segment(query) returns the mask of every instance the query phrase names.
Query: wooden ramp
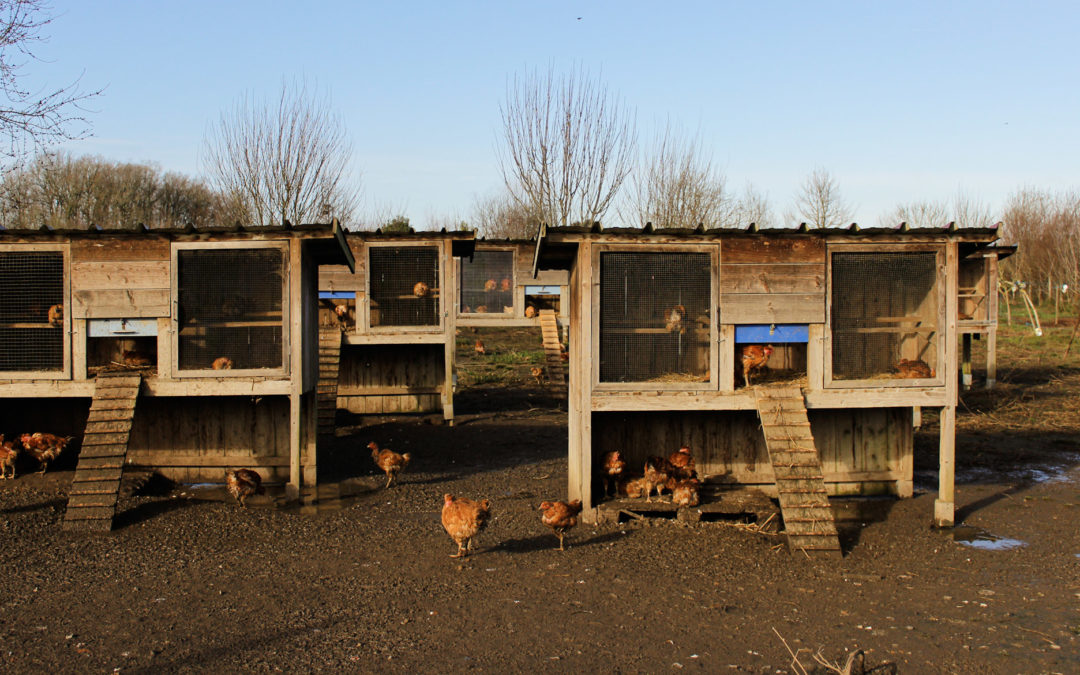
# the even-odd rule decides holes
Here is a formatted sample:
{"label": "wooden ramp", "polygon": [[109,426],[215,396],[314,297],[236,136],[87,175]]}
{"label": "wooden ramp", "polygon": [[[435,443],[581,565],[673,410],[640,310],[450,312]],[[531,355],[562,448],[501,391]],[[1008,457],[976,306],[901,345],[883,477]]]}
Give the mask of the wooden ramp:
{"label": "wooden ramp", "polygon": [[757,392],[757,408],[774,472],[789,549],[816,553],[839,555],[841,551],[833,511],[828,499],[820,460],[811,431],[802,391],[797,387],[758,387]]}
{"label": "wooden ramp", "polygon": [[339,368],[340,363],[342,332],[338,325],[321,326],[319,330],[319,377],[317,385],[318,405],[318,435],[334,436],[336,424]]}
{"label": "wooden ramp", "polygon": [[94,393],[63,524],[65,530],[106,532],[111,530],[128,448],[129,435],[141,382],[141,374],[128,372],[101,373],[96,376]]}
{"label": "wooden ramp", "polygon": [[566,371],[565,364],[562,358],[562,348],[559,336],[559,328],[554,310],[547,309],[539,311],[539,316],[543,340],[543,344],[546,356],[546,378],[548,383],[562,385],[566,380]]}

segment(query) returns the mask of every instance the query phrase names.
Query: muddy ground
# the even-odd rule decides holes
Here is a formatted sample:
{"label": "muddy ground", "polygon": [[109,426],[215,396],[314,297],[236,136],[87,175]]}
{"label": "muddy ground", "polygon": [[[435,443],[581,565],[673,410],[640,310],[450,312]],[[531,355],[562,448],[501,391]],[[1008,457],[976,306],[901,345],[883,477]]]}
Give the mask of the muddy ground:
{"label": "muddy ground", "polygon": [[[858,648],[874,672],[1078,672],[1080,668],[1080,444],[1080,363],[1028,338],[1019,326],[1002,344],[1000,385],[993,393],[969,392],[960,414],[958,516],[964,525],[1023,543],[1012,548],[975,548],[929,527],[936,483],[936,429],[930,415],[916,439],[916,498],[888,503],[885,517],[846,533],[841,560],[815,560],[789,555],[778,538],[720,522],[690,526],[664,519],[574,529],[564,553],[538,520],[537,503],[566,495],[566,418],[558,399],[517,370],[505,378],[467,373],[487,366],[463,358],[459,418],[454,428],[411,419],[344,419],[321,470],[343,496],[319,509],[278,508],[266,497],[242,510],[216,487],[148,485],[142,493],[122,500],[114,532],[106,536],[66,533],[59,527],[74,463],[69,459],[44,477],[30,474],[0,484],[0,670],[7,672],[233,672],[237,671],[458,672],[795,672],[788,647],[810,668],[812,651],[835,663]],[[467,561],[450,559],[455,547],[438,523],[445,492],[492,499],[494,519]],[[363,446],[371,439],[415,457],[399,485],[386,490]]]}

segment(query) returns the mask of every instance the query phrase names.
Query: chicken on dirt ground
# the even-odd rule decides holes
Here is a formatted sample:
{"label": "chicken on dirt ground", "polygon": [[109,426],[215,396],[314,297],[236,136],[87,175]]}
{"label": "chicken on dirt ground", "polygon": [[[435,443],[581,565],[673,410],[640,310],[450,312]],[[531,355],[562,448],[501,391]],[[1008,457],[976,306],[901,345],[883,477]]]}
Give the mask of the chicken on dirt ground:
{"label": "chicken on dirt ground", "polygon": [[376,442],[372,441],[367,446],[371,451],[372,458],[378,467],[386,473],[387,477],[387,482],[384,487],[388,487],[396,480],[397,474],[405,469],[411,460],[411,453],[400,454],[388,449],[380,449]]}
{"label": "chicken on dirt ground", "polygon": [[604,483],[605,497],[609,496],[609,485],[610,483],[612,493],[617,492],[617,482],[623,477],[627,464],[621,457],[620,451],[611,451],[604,454],[602,464],[602,468]]}
{"label": "chicken on dirt ground", "polygon": [[19,453],[14,446],[14,441],[4,441],[4,434],[0,434],[0,478],[5,479],[9,478],[7,473],[9,466],[11,471],[10,478],[15,479],[15,462]]}
{"label": "chicken on dirt ground", "polygon": [[48,463],[56,459],[66,447],[72,437],[62,437],[49,433],[36,432],[32,434],[28,433],[20,435],[20,442],[24,450],[40,464],[42,475],[46,472]]}
{"label": "chicken on dirt ground", "polygon": [[564,538],[566,531],[575,526],[578,521],[577,516],[582,512],[582,504],[580,500],[574,500],[568,503],[560,501],[543,501],[538,508],[543,511],[542,520],[543,524],[550,528],[558,538],[560,543],[559,550],[564,552]]}
{"label": "chicken on dirt ground", "polygon": [[227,488],[229,492],[239,503],[242,507],[246,508],[245,499],[253,494],[264,494],[261,475],[257,471],[246,469],[237,469],[225,471]]}
{"label": "chicken on dirt ground", "polygon": [[467,556],[472,547],[472,540],[478,533],[484,529],[490,517],[490,502],[487,498],[477,502],[467,498],[455,496],[451,494],[445,494],[441,519],[445,530],[458,546],[458,552],[450,557],[458,558]]}

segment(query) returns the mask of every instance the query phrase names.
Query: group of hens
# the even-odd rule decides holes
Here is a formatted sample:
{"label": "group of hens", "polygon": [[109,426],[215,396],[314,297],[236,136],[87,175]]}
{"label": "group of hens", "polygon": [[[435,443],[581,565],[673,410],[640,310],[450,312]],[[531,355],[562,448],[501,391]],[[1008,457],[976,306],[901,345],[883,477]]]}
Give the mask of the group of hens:
{"label": "group of hens", "polygon": [[21,434],[18,440],[21,450],[17,448],[15,440],[4,441],[4,435],[0,433],[0,478],[7,479],[10,468],[10,478],[15,479],[15,464],[18,457],[21,453],[25,453],[39,464],[41,473],[45,473],[48,463],[56,459],[69,443],[72,437],[63,437],[48,433],[37,432]]}
{"label": "group of hens", "polygon": [[[458,552],[450,557],[466,557],[472,548],[472,539],[485,528],[490,518],[491,505],[488,499],[478,501],[445,493],[441,519],[445,530],[458,546]],[[563,542],[566,531],[577,524],[577,518],[582,508],[580,499],[569,502],[555,501],[543,501],[539,507],[543,512],[541,520],[559,538],[560,550],[565,550]],[[261,476],[257,472],[248,469],[226,470],[227,489],[242,506],[246,506],[245,499],[253,494],[262,494]],[[381,449],[374,441],[367,446],[375,463],[387,476],[386,489],[392,485],[411,460],[411,453],[398,453],[388,449]]]}
{"label": "group of hens", "polygon": [[605,497],[613,493],[618,496],[637,498],[644,496],[647,502],[651,502],[651,494],[655,488],[658,498],[662,498],[663,490],[667,489],[672,494],[672,503],[678,506],[696,506],[700,503],[699,494],[700,482],[697,476],[695,461],[688,446],[684,445],[666,457],[657,455],[648,457],[644,464],[644,469],[642,475],[633,475],[628,470],[628,465],[618,450],[605,453],[601,469],[604,480]]}

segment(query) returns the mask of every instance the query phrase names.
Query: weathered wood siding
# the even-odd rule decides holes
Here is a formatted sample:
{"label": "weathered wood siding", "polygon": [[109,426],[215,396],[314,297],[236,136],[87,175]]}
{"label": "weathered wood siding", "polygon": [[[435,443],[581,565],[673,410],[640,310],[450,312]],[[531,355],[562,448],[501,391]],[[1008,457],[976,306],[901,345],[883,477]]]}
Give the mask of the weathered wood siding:
{"label": "weathered wood siding", "polygon": [[726,324],[801,323],[823,323],[825,318],[825,244],[817,238],[772,239],[756,238],[724,240],[721,249],[720,292],[720,322]]}
{"label": "weathered wood siding", "polygon": [[288,480],[289,472],[289,400],[287,396],[241,397],[141,397],[138,402],[130,436],[128,459],[134,463],[152,465],[174,480],[187,481],[222,481],[225,468],[241,467],[258,469],[266,481]]}
{"label": "weathered wood siding", "polygon": [[389,345],[343,345],[339,369],[338,396],[338,407],[355,413],[366,414],[380,414],[410,412],[433,412],[441,409],[440,393],[445,381],[444,346],[440,344],[430,345]]}
{"label": "weathered wood siding", "polygon": [[71,264],[72,316],[76,318],[113,318],[166,317],[170,315],[170,243],[166,240],[147,237],[116,240],[72,240],[71,245]]}

